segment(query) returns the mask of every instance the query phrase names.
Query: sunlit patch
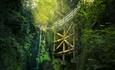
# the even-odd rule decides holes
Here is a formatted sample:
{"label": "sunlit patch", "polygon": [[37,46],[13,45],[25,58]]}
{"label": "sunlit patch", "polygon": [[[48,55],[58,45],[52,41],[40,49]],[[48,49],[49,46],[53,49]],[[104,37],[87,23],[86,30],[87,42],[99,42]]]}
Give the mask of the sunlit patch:
{"label": "sunlit patch", "polygon": [[84,0],[86,2],[91,3],[95,0]]}
{"label": "sunlit patch", "polygon": [[84,3],[88,5],[92,4],[94,1],[95,0],[84,0]]}
{"label": "sunlit patch", "polygon": [[54,14],[58,9],[58,5],[57,0],[38,0],[38,4],[36,8],[35,8],[33,13],[35,21],[37,24],[39,22],[44,24],[49,21],[52,21],[53,19]]}

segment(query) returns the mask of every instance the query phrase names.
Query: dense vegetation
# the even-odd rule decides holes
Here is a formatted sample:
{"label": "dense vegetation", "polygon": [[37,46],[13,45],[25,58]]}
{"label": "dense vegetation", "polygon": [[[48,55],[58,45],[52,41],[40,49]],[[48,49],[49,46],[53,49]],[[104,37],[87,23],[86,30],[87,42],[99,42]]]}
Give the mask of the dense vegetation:
{"label": "dense vegetation", "polygon": [[[72,64],[68,62],[65,66],[63,64],[61,60],[59,59],[55,59],[52,54],[52,45],[52,39],[53,33],[52,35],[52,30],[40,30],[39,25],[38,27],[39,24],[44,26],[44,28],[48,25],[52,25],[55,21],[61,18],[70,11],[74,8],[75,8],[79,0],[64,0],[63,5],[64,5],[62,10],[61,1],[62,0],[49,0],[49,2],[46,1],[48,0],[37,0],[40,1],[38,5],[39,7],[35,8],[35,9],[26,7],[24,3],[28,2],[29,1],[38,1],[36,0],[1,0],[0,3],[0,70],[115,70],[114,65],[115,67],[115,27],[115,12],[115,0],[94,0],[93,4],[92,2],[87,2],[91,0],[86,0],[86,2],[82,3],[80,8],[78,12],[75,17],[71,20],[73,22],[70,22],[76,24],[76,29],[77,41],[76,43],[77,47],[77,51],[76,56],[73,60],[77,63],[72,65]],[[31,4],[33,2],[30,2],[30,6]],[[51,10],[51,12],[47,11]]]}

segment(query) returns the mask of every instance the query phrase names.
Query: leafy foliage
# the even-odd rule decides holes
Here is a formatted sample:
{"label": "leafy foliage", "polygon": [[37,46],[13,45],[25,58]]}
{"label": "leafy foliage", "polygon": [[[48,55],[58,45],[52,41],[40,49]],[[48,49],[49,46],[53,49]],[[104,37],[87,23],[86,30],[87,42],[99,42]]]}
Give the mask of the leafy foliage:
{"label": "leafy foliage", "polygon": [[[47,65],[47,63],[51,66],[56,70],[61,70],[62,68],[62,64],[60,60],[58,59],[54,59],[54,57],[52,63],[49,56],[49,52],[50,50],[51,56],[52,57],[53,56],[51,52],[52,45],[53,35],[52,31],[47,32],[45,36],[47,36],[47,40],[48,42],[46,44],[46,40],[42,39],[40,43],[40,46],[36,46],[39,48],[40,55],[36,56],[39,58],[32,57],[35,55],[32,53],[32,49],[36,49],[33,42],[35,41],[34,37],[35,38],[39,39],[37,33],[38,35],[39,31],[37,27],[36,29],[35,23],[41,24],[41,23],[45,24],[49,23],[49,22],[53,24],[54,20],[61,18],[70,11],[73,6],[74,8],[79,0],[64,0],[62,4],[61,5],[61,0],[39,0],[37,1],[41,1],[36,4],[39,8],[32,6],[35,4],[30,1],[36,2],[37,0],[2,0],[4,1],[0,1],[0,70],[24,70],[28,69],[28,62],[32,62],[33,59],[35,59],[42,65]],[[114,25],[115,13],[114,15],[115,9],[114,0],[92,0],[94,2],[89,2],[90,0],[86,0],[87,2],[84,2],[80,8],[79,13],[77,13],[75,17],[72,21],[73,21],[73,23],[77,24],[76,29],[78,28],[78,29],[75,34],[79,33],[79,38],[77,42],[80,44],[78,51],[77,57],[75,58],[79,65],[77,70],[115,70],[114,65],[115,67],[115,41],[115,27],[114,29],[115,23]],[[26,2],[30,2],[26,4],[24,4]],[[62,10],[62,6],[64,4],[63,8]],[[40,34],[43,36],[45,35]],[[48,47],[49,50],[47,50]],[[29,4],[30,6],[27,5]]]}
{"label": "leafy foliage", "polygon": [[[107,12],[105,13],[106,9],[107,11],[108,4],[112,3],[111,2],[110,0],[110,3],[106,1],[98,0],[97,0],[93,2],[93,4],[84,5],[83,3],[83,6],[82,6],[78,15],[81,16],[77,19],[79,19],[79,23],[82,24],[82,28],[81,26],[82,32],[81,40],[83,47],[83,49],[80,57],[81,59],[80,65],[81,65],[79,69],[82,70],[115,70],[113,69],[115,68],[111,67],[115,65],[114,61],[115,55],[112,53],[114,53],[113,49],[114,51],[114,44],[115,46],[114,42],[115,38],[114,37],[115,34],[114,30],[114,26],[113,21],[109,18],[110,19],[108,23],[108,19],[105,19],[111,16],[105,16],[105,14],[111,14]],[[112,7],[111,5],[110,7]],[[114,18],[113,16],[112,18]],[[110,52],[111,51],[113,52]]]}

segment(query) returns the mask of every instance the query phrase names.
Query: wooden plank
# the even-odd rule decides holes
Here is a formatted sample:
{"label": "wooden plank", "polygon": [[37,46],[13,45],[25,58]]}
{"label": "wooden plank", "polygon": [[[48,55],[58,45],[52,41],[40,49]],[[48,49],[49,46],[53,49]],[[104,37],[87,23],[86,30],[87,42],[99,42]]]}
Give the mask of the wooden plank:
{"label": "wooden plank", "polygon": [[56,53],[59,54],[63,54],[71,51],[75,49],[72,49],[74,48],[63,51]]}

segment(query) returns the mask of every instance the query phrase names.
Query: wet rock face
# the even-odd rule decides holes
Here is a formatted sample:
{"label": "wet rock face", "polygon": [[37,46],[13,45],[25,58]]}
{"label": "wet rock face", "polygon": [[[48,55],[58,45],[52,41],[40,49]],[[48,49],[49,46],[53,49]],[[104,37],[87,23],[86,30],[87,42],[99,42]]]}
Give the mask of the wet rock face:
{"label": "wet rock face", "polygon": [[51,62],[52,61],[43,61],[42,65],[41,63],[40,66],[41,70],[54,70],[53,66]]}

